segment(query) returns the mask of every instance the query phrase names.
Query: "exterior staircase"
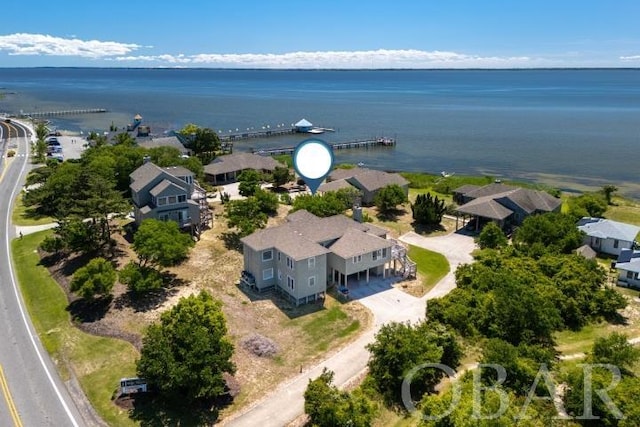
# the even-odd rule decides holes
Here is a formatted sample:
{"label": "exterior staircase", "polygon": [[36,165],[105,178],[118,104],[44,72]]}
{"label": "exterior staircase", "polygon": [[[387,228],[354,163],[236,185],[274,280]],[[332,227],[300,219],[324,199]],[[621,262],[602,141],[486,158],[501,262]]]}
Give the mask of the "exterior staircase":
{"label": "exterior staircase", "polygon": [[[402,275],[403,278],[415,278],[417,271],[417,266],[415,262],[410,259],[407,252],[407,248],[398,241],[393,239],[389,239],[393,242],[393,246],[391,252],[391,257],[393,261],[396,274]],[[396,263],[400,264],[398,269],[398,267]]]}
{"label": "exterior staircase", "polygon": [[196,182],[194,182],[194,189],[192,194],[191,199],[195,201],[199,204],[199,219],[196,223],[192,223],[193,230],[193,234],[199,237],[204,229],[212,226],[213,222],[213,216],[208,204],[206,197],[206,191]]}

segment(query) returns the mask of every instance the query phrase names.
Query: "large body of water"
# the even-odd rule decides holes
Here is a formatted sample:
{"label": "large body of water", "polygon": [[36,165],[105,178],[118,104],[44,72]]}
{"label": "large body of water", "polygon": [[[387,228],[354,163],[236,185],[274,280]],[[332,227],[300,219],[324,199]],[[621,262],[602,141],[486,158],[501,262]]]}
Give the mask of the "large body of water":
{"label": "large body of water", "polygon": [[[125,125],[139,112],[155,133],[178,128],[190,122],[224,132],[290,125],[303,117],[318,125],[337,129],[335,133],[325,133],[322,138],[331,142],[378,136],[396,137],[398,142],[396,149],[355,150],[338,152],[338,161],[361,162],[374,168],[438,173],[443,170],[460,174],[484,174],[499,177],[539,181],[565,188],[580,189],[614,183],[630,195],[640,197],[640,170],[638,166],[640,147],[640,70],[565,70],[307,71],[171,69],[0,69],[0,91],[9,93],[0,102],[0,111],[14,112],[77,108],[107,108],[110,113],[79,116],[55,120],[60,128],[85,131]],[[302,139],[300,135],[235,143],[238,149],[291,145]]]}

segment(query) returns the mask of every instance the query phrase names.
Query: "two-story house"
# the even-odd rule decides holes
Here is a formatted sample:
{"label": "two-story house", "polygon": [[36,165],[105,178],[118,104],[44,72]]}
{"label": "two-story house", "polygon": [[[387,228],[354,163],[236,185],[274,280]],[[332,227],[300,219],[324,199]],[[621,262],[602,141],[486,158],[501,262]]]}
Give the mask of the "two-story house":
{"label": "two-story house", "polygon": [[300,210],[288,216],[285,224],[256,232],[242,239],[244,256],[244,267],[253,279],[252,285],[261,290],[274,288],[288,296],[296,304],[312,301],[324,295],[328,284],[348,288],[349,279],[369,281],[371,275],[384,277],[391,260],[393,242],[386,239],[386,231],[373,225],[359,223],[343,215],[320,218],[304,210]]}
{"label": "two-story house", "polygon": [[147,161],[130,175],[131,181],[130,186],[136,224],[138,225],[145,219],[150,218],[176,221],[181,228],[191,228],[198,232],[211,221],[211,215],[206,202],[206,194],[195,181],[193,172],[183,167],[178,166],[161,168],[152,163]]}

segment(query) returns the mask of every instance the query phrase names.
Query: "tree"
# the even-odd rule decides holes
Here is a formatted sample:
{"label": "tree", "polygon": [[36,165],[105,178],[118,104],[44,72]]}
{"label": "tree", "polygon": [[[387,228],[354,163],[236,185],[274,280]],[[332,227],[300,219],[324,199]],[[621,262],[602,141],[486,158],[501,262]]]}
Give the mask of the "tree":
{"label": "tree", "polygon": [[604,194],[600,193],[586,193],[579,196],[570,198],[568,201],[568,214],[575,220],[584,217],[602,217],[609,206]]}
{"label": "tree", "polygon": [[567,254],[572,252],[577,248],[582,245],[583,234],[575,225],[575,220],[571,216],[558,213],[544,213],[546,214],[535,215],[527,217],[516,231],[513,237],[514,246],[519,250],[530,255],[538,257],[546,253],[563,253]]}
{"label": "tree", "polygon": [[88,299],[92,299],[97,295],[105,296],[109,295],[115,283],[116,277],[116,272],[111,263],[103,258],[94,258],[85,266],[80,268],[74,273],[70,287],[71,291],[77,293],[84,298]]}
{"label": "tree", "polygon": [[225,215],[227,219],[227,223],[230,228],[237,228],[240,236],[245,236],[250,234],[257,230],[265,227],[267,222],[267,215],[262,211],[260,203],[253,197],[242,200],[237,200],[229,201],[226,205]]}
{"label": "tree", "polygon": [[628,371],[640,358],[640,349],[638,349],[628,342],[628,337],[623,334],[614,332],[607,337],[598,337],[594,342],[592,352],[592,358],[595,363],[611,364]]}
{"label": "tree", "polygon": [[332,384],[334,373],[325,367],[322,373],[317,379],[310,380],[304,394],[305,402],[305,413],[309,415],[312,426],[361,427],[371,426],[375,413],[375,407],[361,392],[355,391],[351,393],[341,391]]}
{"label": "tree", "polygon": [[396,184],[392,184],[380,189],[374,198],[374,203],[375,205],[383,215],[389,214],[397,208],[397,205],[407,202],[407,197],[402,187]]}
{"label": "tree", "polygon": [[41,163],[45,162],[48,145],[47,144],[43,139],[38,139],[36,142],[34,149],[35,159],[36,163]]}
{"label": "tree", "polygon": [[247,169],[242,172],[238,175],[237,179],[239,183],[239,187],[238,187],[240,195],[247,197],[253,196],[260,187],[261,178],[261,174],[257,171],[252,169]]}
{"label": "tree", "polygon": [[201,129],[198,125],[191,123],[187,123],[179,132],[180,134],[186,136],[184,137],[189,137],[193,135],[195,137],[196,132]]}
{"label": "tree", "polygon": [[202,291],[199,295],[192,295],[186,298],[181,298],[177,305],[170,310],[162,314],[159,324],[154,324],[149,327],[143,339],[143,345],[140,358],[137,362],[137,372],[139,376],[146,379],[163,397],[192,405],[198,402],[209,401],[225,393],[224,373],[235,373],[235,367],[231,359],[233,352],[233,345],[227,336],[227,328],[220,301],[215,300],[206,292]]}
{"label": "tree", "polygon": [[216,132],[208,128],[198,128],[193,135],[192,139],[191,148],[201,159],[204,164],[209,163],[209,161],[213,159],[216,151],[220,150],[221,145],[220,140]]}
{"label": "tree", "polygon": [[349,206],[345,206],[346,200],[337,192],[328,192],[321,195],[319,194],[312,195],[308,194],[302,194],[296,197],[293,201],[293,207],[292,211],[295,211],[303,209],[319,217],[326,217],[344,213]]}
{"label": "tree", "polygon": [[603,186],[602,190],[601,190],[606,200],[608,205],[612,205],[612,198],[614,194],[614,193],[618,191],[618,188],[613,185],[609,184],[604,186]]}
{"label": "tree", "polygon": [[272,175],[273,179],[273,184],[277,187],[283,185],[291,180],[293,176],[290,171],[288,167],[276,166]]}
{"label": "tree", "polygon": [[[401,404],[401,384],[410,370],[424,363],[445,363],[452,368],[456,367],[459,362],[461,352],[452,333],[443,335],[437,332],[432,332],[431,324],[423,323],[414,326],[407,323],[389,323],[382,326],[375,337],[375,341],[366,347],[371,354],[368,364],[369,371],[377,389],[388,403]],[[432,390],[442,377],[443,371],[432,369],[422,369],[415,372],[411,386],[412,392],[414,396],[420,397],[425,393]],[[445,354],[444,348],[448,349],[449,354]]]}
{"label": "tree", "polygon": [[279,200],[277,195],[269,191],[265,190],[259,188],[254,194],[253,197],[258,203],[260,207],[260,211],[268,215],[272,215],[277,213],[278,208],[279,204]]}
{"label": "tree", "polygon": [[430,225],[435,225],[440,224],[442,218],[446,211],[446,208],[444,200],[439,200],[437,195],[433,198],[429,192],[425,194],[421,194],[417,196],[415,202],[411,204],[412,216],[415,222],[419,224]]}
{"label": "tree", "polygon": [[115,144],[118,145],[134,145],[135,143],[135,138],[131,136],[128,132],[122,132],[117,134],[116,134],[114,138],[115,140]]}
{"label": "tree", "polygon": [[129,262],[119,273],[119,280],[122,284],[126,285],[129,290],[134,293],[140,293],[161,288],[163,284],[163,279],[161,273],[155,268],[147,266],[141,266],[134,262]]}
{"label": "tree", "polygon": [[493,222],[490,222],[484,226],[483,229],[478,237],[478,242],[479,246],[483,249],[487,248],[494,249],[500,248],[505,246],[508,244],[508,240],[503,232],[497,224]]}
{"label": "tree", "polygon": [[186,258],[190,249],[194,244],[193,239],[187,234],[181,232],[176,222],[172,221],[162,221],[154,219],[145,219],[140,225],[134,236],[134,239],[132,247],[136,253],[139,259],[139,265],[142,267],[149,265],[164,267],[168,267],[177,264]]}
{"label": "tree", "polygon": [[36,135],[37,140],[45,140],[49,132],[48,128],[44,122],[40,122],[36,125],[35,129]]}

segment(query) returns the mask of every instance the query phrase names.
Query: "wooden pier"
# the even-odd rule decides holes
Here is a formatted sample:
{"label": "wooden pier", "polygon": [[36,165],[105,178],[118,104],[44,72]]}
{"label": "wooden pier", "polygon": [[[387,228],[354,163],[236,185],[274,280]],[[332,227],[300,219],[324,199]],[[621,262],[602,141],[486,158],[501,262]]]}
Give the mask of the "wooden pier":
{"label": "wooden pier", "polygon": [[19,116],[26,117],[48,117],[52,116],[73,115],[88,114],[101,113],[105,113],[109,110],[102,108],[91,108],[89,109],[78,109],[68,110],[46,111],[38,111],[26,113],[22,112]]}
{"label": "wooden pier", "polygon": [[[380,137],[377,138],[351,141],[334,143],[329,144],[333,150],[354,149],[365,149],[381,147],[394,147],[396,144],[396,140],[392,138]],[[275,155],[280,155],[285,154],[292,155],[296,147],[283,147],[279,148],[253,149],[252,152],[257,154],[274,156]]]}
{"label": "wooden pier", "polygon": [[228,134],[230,135],[220,134],[218,135],[221,142],[227,142],[245,140],[257,138],[265,138],[277,136],[290,135],[297,133],[296,127],[292,128],[284,128],[268,129],[260,131],[250,131],[238,133]]}

